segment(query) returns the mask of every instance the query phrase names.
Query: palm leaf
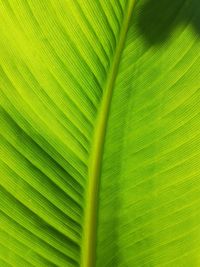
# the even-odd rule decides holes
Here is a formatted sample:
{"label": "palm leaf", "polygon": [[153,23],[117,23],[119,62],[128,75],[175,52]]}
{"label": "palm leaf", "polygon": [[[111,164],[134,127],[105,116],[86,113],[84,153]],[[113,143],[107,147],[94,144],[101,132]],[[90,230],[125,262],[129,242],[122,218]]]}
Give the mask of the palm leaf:
{"label": "palm leaf", "polygon": [[98,1],[66,0],[13,0],[8,1],[0,0],[0,75],[1,97],[1,173],[0,266],[100,266],[126,266],[131,267],[154,266],[198,267],[200,262],[200,167],[200,119],[199,115],[200,101],[199,89],[200,85],[200,2],[196,0],[159,1],[153,0],[102,0]]}

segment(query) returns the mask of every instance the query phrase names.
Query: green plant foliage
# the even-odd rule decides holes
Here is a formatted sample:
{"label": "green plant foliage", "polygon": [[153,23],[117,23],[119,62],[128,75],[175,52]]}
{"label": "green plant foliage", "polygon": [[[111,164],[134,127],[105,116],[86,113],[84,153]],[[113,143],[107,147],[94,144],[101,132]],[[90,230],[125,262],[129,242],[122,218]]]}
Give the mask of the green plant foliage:
{"label": "green plant foliage", "polygon": [[200,267],[200,95],[200,0],[18,0],[0,0],[0,73],[1,103],[0,204],[0,266],[27,267],[75,266],[90,267]]}

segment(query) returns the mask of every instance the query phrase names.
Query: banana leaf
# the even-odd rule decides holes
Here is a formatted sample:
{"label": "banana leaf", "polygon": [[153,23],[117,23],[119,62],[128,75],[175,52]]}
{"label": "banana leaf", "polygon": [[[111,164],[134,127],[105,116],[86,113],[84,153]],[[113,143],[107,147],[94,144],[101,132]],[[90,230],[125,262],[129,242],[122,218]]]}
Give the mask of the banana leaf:
{"label": "banana leaf", "polygon": [[114,267],[200,267],[200,0],[28,0],[0,0],[0,83],[1,105],[0,201],[0,267],[49,267],[53,266]]}

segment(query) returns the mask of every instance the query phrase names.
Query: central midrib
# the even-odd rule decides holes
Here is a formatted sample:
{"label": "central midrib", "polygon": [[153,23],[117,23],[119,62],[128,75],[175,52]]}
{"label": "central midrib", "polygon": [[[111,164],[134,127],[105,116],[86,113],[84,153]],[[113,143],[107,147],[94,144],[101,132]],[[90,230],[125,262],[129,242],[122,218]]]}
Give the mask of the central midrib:
{"label": "central midrib", "polygon": [[123,21],[119,38],[118,44],[115,51],[112,64],[107,77],[107,81],[105,85],[104,93],[96,124],[97,125],[95,131],[92,150],[90,159],[89,174],[89,181],[87,194],[86,199],[86,212],[85,216],[82,253],[81,264],[82,267],[95,267],[96,247],[96,233],[98,198],[98,190],[101,171],[101,166],[103,155],[104,143],[109,112],[114,88],[115,82],[117,75],[121,57],[125,42],[127,33],[129,26],[134,6],[136,0],[130,0],[128,2],[125,14],[126,14]]}

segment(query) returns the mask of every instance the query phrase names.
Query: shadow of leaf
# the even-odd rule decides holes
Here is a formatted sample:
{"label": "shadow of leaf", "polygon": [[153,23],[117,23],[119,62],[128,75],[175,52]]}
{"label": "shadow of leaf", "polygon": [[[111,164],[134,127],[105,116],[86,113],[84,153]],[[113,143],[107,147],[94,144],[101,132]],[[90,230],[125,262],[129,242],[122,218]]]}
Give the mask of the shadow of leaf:
{"label": "shadow of leaf", "polygon": [[200,36],[200,0],[148,0],[142,5],[138,19],[138,26],[139,30],[143,35],[148,42],[152,45],[163,42],[170,36],[173,31],[178,25],[183,24],[187,25],[191,23],[196,31]]}

